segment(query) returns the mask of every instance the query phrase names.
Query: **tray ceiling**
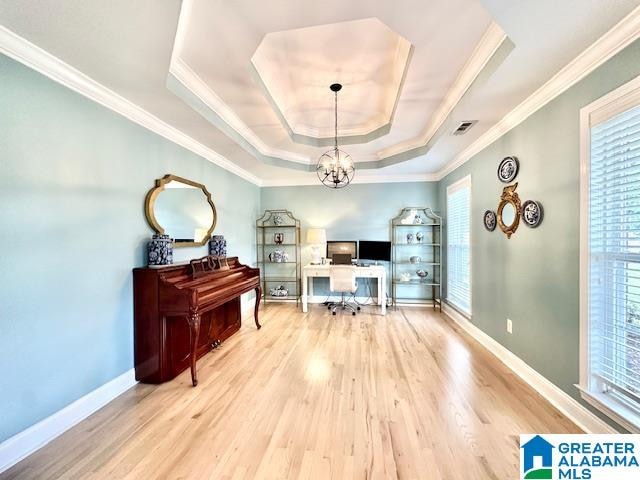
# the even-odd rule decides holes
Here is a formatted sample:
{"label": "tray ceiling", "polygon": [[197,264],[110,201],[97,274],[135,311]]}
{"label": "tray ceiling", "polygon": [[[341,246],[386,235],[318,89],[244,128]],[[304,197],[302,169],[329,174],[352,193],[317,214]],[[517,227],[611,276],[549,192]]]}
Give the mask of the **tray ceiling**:
{"label": "tray ceiling", "polygon": [[[359,168],[377,169],[421,155],[458,102],[506,41],[506,36],[477,0],[454,0],[412,3],[411,15],[401,15],[391,2],[354,1],[347,3],[336,0],[324,2],[322,12],[312,9],[282,19],[267,11],[273,4],[259,6],[248,0],[214,5],[204,0],[192,0],[183,4],[170,69],[169,88],[214,125],[222,129],[249,153],[266,164],[303,170],[313,170],[321,149],[333,142],[333,96],[328,87],[335,82],[345,85],[339,96],[338,123],[339,143],[350,146],[349,151]],[[242,41],[238,42],[228,33],[243,31]],[[442,19],[448,19],[444,29]]]}
{"label": "tray ceiling", "polygon": [[[315,183],[314,163],[331,142],[333,97],[327,86],[335,81],[346,85],[339,95],[339,140],[358,165],[356,180],[431,179],[561,69],[640,4],[640,0],[578,0],[519,2],[508,0],[398,0],[393,2],[364,0],[309,2],[274,0],[269,2],[206,0],[110,0],[24,0],[3,2],[0,21],[6,32],[31,42],[103,87],[177,131],[208,152],[265,184]],[[465,136],[452,136],[453,129],[463,120],[478,120]]]}

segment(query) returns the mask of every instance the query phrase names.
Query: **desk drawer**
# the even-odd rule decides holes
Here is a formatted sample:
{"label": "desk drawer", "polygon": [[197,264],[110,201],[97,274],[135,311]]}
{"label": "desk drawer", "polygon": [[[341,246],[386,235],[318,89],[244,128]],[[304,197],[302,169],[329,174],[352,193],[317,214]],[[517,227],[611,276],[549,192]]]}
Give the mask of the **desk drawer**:
{"label": "desk drawer", "polygon": [[375,278],[381,275],[378,271],[373,271],[366,267],[362,267],[358,269],[357,273],[357,277],[362,278]]}
{"label": "desk drawer", "polygon": [[310,277],[328,277],[329,273],[328,269],[312,268],[310,268],[305,270],[306,275]]}

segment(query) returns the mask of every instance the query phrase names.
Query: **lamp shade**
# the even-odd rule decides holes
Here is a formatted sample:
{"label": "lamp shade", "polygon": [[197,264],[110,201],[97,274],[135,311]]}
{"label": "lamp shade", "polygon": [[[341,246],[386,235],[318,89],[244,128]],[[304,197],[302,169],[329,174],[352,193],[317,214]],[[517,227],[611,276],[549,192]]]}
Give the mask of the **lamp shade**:
{"label": "lamp shade", "polygon": [[313,245],[324,244],[327,240],[326,233],[325,229],[319,228],[311,228],[307,230],[307,243]]}

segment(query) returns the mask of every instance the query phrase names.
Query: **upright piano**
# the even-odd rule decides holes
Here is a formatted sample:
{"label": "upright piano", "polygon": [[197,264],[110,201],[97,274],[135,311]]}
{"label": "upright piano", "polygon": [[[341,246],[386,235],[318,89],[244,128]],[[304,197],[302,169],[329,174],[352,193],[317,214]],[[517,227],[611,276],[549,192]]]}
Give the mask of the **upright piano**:
{"label": "upright piano", "polygon": [[256,291],[254,315],[256,327],[260,329],[258,310],[262,292],[260,284],[259,269],[240,264],[237,257],[223,257],[207,256],[181,265],[135,268],[133,272],[134,278],[134,350],[136,379],[144,383],[161,383],[172,379],[190,366],[193,387],[197,385],[196,361],[234,333],[238,331],[241,325],[240,296],[245,292]]}

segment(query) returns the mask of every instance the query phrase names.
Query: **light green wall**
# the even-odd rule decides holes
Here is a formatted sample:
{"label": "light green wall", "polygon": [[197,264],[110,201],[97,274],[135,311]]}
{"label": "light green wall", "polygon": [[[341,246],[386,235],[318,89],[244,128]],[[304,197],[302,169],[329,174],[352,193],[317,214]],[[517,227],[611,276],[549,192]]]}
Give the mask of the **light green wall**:
{"label": "light green wall", "polygon": [[[414,183],[353,184],[343,189],[334,190],[321,185],[285,187],[270,187],[261,189],[261,209],[288,209],[301,221],[303,250],[303,263],[310,261],[310,250],[305,241],[306,230],[310,227],[322,227],[327,230],[327,240],[391,240],[390,222],[405,206],[428,206],[436,208],[438,185],[434,182],[412,182]],[[328,293],[328,283],[320,279],[315,279],[315,294],[323,295]],[[362,287],[358,290],[358,295],[365,295]]]}
{"label": "light green wall", "polygon": [[283,187],[266,187],[261,189],[261,209],[287,208],[300,220],[303,233],[303,242],[307,227],[321,227],[326,229],[328,240],[390,240],[390,220],[405,206],[433,206],[437,201],[438,187],[436,182],[415,182],[413,183],[353,184],[343,189],[330,189],[322,185]]}
{"label": "light green wall", "polygon": [[[469,173],[472,179],[472,255],[473,323],[573,397],[580,398],[574,385],[579,380],[579,166],[579,109],[640,74],[640,41],[636,41],[574,86],[542,108],[445,178],[439,184],[439,204],[446,210],[446,187]],[[521,225],[509,241],[497,228],[494,232],[486,232],[481,221],[485,209],[496,210],[503,185],[497,180],[496,171],[499,161],[507,155],[516,155],[520,161],[520,171],[516,179],[521,200],[533,199],[542,202],[545,218],[537,230]],[[513,335],[506,332],[506,318],[513,319]]]}
{"label": "light green wall", "polygon": [[[0,442],[53,413],[133,367],[132,268],[146,264],[146,241],[152,233],[145,220],[143,208],[144,196],[157,179],[170,172],[205,184],[212,195],[218,211],[218,225],[215,232],[227,236],[230,255],[238,255],[246,264],[255,262],[254,222],[259,212],[259,188],[25,67],[0,54],[0,269],[0,363],[3,367],[0,382]],[[206,248],[175,249],[176,261],[206,255]]]}
{"label": "light green wall", "polygon": [[[444,210],[446,186],[470,173],[473,180],[473,322],[575,398],[578,376],[578,315],[579,109],[640,73],[640,42],[636,42],[438,183],[356,184],[335,192],[322,186],[259,188],[16,63],[0,55],[0,243],[4,252],[0,257],[0,364],[9,366],[0,378],[0,412],[9,412],[0,424],[0,442],[132,368],[132,297],[131,268],[145,264],[145,244],[151,232],[143,217],[142,199],[154,180],[169,172],[207,184],[219,213],[217,232],[227,236],[231,256],[237,254],[246,264],[255,262],[254,222],[263,208],[288,208],[302,221],[303,236],[309,226],[326,227],[329,239],[389,240],[389,221],[404,206],[425,205]],[[494,177],[498,161],[506,155],[517,155],[521,161],[518,190],[522,198],[540,200],[545,208],[545,221],[536,231],[522,226],[510,241],[499,232],[487,233],[480,224],[483,210],[496,207],[502,185]],[[175,250],[178,261],[207,253],[204,248]],[[514,321],[514,335],[506,334],[506,317]],[[304,262],[310,252],[304,248]]]}

